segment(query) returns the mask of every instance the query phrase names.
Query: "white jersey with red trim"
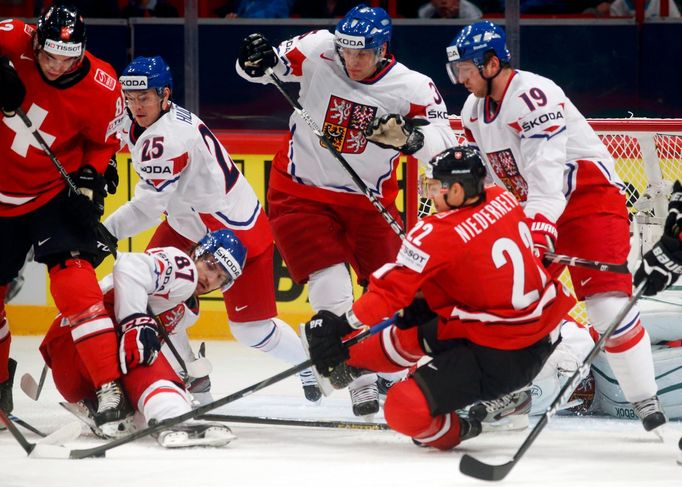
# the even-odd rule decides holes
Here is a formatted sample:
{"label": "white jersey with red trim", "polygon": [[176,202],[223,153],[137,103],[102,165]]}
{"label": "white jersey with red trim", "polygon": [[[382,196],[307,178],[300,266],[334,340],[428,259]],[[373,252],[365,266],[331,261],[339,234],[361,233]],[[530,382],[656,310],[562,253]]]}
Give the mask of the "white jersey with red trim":
{"label": "white jersey with red trim", "polygon": [[122,129],[122,143],[127,144],[131,152],[134,168],[140,178],[132,200],[119,208],[104,221],[105,226],[119,239],[127,238],[159,223],[162,214],[166,213],[168,222],[173,229],[186,238],[195,242],[202,238],[207,232],[207,227],[215,227],[217,222],[232,230],[245,231],[253,227],[262,208],[254,191],[217,138],[197,116],[176,104],[172,104],[170,110],[145,130],[128,118]]}
{"label": "white jersey with red trim", "polygon": [[[277,49],[280,62],[272,69],[284,81],[300,83],[299,102],[372,192],[392,203],[397,193],[395,174],[399,152],[392,149],[385,149],[368,142],[363,135],[363,130],[373,118],[389,114],[400,114],[409,118],[419,117],[430,121],[430,125],[422,128],[425,140],[424,147],[414,155],[424,162],[457,142],[449,126],[446,106],[434,83],[429,77],[409,69],[391,57],[387,65],[369,79],[357,82],[348,77],[335,50],[334,35],[321,29],[282,42]],[[308,186],[310,190],[305,196],[311,199],[321,199],[320,188],[329,196],[329,192],[363,196],[352,179],[300,117],[294,112],[289,121],[291,136],[287,157],[274,161],[273,169],[290,182]],[[269,83],[270,77],[250,78],[237,64],[237,72],[248,81]],[[270,184],[279,185],[278,181],[273,179]]]}
{"label": "white jersey with red trim", "polygon": [[478,98],[471,94],[465,102],[461,115],[465,133],[470,144],[478,147],[485,158],[493,179],[513,193],[524,206],[526,214],[533,219],[538,212],[554,223],[559,219],[572,192],[576,188],[577,160],[593,163],[610,183],[624,190],[624,185],[615,170],[615,164],[610,154],[583,116],[568,98],[561,88],[552,81],[533,73],[516,70],[510,79],[500,104],[496,106],[490,98]]}
{"label": "white jersey with red trim", "polygon": [[[185,253],[173,247],[150,248],[145,253],[119,253],[112,272],[100,281],[100,286],[105,296],[105,301],[109,307],[113,301],[114,318],[117,323],[131,315],[152,312],[164,326],[172,341],[184,360],[191,362],[194,358],[187,334],[187,329],[193,325],[198,318],[198,310],[188,306],[186,302],[195,292],[198,280],[197,269],[192,259]],[[164,353],[176,370],[181,370],[174,357],[164,349]]]}

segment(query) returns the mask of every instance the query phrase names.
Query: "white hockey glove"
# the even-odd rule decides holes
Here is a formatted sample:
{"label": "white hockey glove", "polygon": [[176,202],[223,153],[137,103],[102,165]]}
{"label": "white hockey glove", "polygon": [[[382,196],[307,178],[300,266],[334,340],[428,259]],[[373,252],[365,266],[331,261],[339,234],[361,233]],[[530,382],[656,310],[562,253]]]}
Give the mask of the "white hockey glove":
{"label": "white hockey glove", "polygon": [[383,148],[390,148],[398,150],[408,155],[413,154],[422,148],[424,144],[424,134],[417,128],[430,124],[427,120],[419,118],[407,119],[399,114],[391,114],[373,119],[365,129],[364,134],[366,139]]}

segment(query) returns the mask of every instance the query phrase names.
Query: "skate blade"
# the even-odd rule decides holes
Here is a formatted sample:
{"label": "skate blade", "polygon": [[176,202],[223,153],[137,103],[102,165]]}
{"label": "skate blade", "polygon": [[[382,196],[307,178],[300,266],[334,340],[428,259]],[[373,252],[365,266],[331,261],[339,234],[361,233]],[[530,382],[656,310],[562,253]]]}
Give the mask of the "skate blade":
{"label": "skate blade", "polygon": [[489,432],[518,431],[528,428],[529,424],[529,417],[526,413],[521,415],[510,415],[498,421],[492,422],[482,422],[482,432],[486,433]]}

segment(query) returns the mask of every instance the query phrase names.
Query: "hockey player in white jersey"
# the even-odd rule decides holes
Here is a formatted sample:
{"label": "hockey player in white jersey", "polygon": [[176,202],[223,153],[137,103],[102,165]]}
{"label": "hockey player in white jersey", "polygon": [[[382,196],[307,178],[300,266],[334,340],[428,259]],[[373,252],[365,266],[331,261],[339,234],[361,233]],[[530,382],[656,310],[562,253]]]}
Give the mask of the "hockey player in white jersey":
{"label": "hockey player in white jersey", "polygon": [[[134,168],[140,178],[131,201],[123,205],[104,221],[104,225],[119,239],[127,238],[158,224],[147,248],[172,245],[187,252],[208,230],[231,229],[248,249],[248,260],[240,281],[223,294],[232,333],[238,341],[292,364],[303,362],[306,356],[295,330],[278,318],[274,293],[273,262],[274,246],[272,232],[266,215],[254,191],[217,138],[198,117],[170,100],[173,85],[170,70],[161,57],[137,57],[124,70],[121,79],[129,114],[122,130],[122,142],[130,149]],[[321,395],[310,370],[301,373],[305,395],[310,401],[317,401]]]}
{"label": "hockey player in white jersey", "polygon": [[[390,51],[392,20],[383,9],[359,5],[348,12],[337,24],[334,34],[326,30],[313,31],[284,41],[274,49],[262,34],[252,34],[244,40],[236,66],[239,75],[251,82],[269,83],[266,68],[271,68],[281,80],[300,84],[299,101],[334,146],[396,220],[401,221],[395,202],[398,191],[396,169],[401,151],[425,161],[457,143],[448,125],[445,103],[431,79],[400,64]],[[370,274],[385,263],[393,261],[400,246],[400,240],[338,162],[296,114],[292,114],[289,123],[290,137],[288,143],[274,157],[268,192],[269,213],[276,242],[294,281],[309,284],[309,301],[315,312],[326,310],[338,314],[346,311],[353,302],[352,283],[346,264],[352,265],[361,283],[366,283]],[[355,413],[361,415],[376,412],[379,406],[374,385],[366,375],[350,386],[351,396],[367,391],[367,401],[356,402]],[[374,121],[396,126],[399,143],[394,146],[369,144],[364,132]]]}
{"label": "hockey player in white jersey", "polygon": [[[166,346],[162,347],[158,327],[163,326],[190,371],[194,358],[186,331],[198,318],[198,296],[219,289],[228,290],[241,275],[246,259],[247,250],[231,231],[224,229],[208,234],[187,254],[173,247],[152,248],[143,253],[119,253],[112,272],[100,282],[107,310],[117,328],[119,337],[119,361],[122,374],[122,387],[134,410],[140,413],[146,422],[160,421],[189,412],[192,407],[192,398],[180,376],[180,367],[170,365],[176,362]],[[95,387],[75,348],[62,319],[58,315],[39,348],[51,370],[59,394],[72,404],[79,404],[86,414],[95,398]],[[157,439],[162,446],[173,447],[200,445],[223,446],[234,438],[228,427],[216,423],[193,422],[160,433]],[[130,432],[132,416],[125,421],[108,423],[100,426],[97,432],[109,438]]]}
{"label": "hockey player in white jersey", "polygon": [[[616,172],[612,157],[584,118],[561,89],[552,81],[541,76],[512,68],[503,30],[488,20],[466,26],[447,48],[447,69],[453,83],[462,83],[471,93],[463,107],[461,117],[467,139],[483,153],[495,182],[507,187],[523,204],[530,223],[535,251],[541,259],[545,251],[555,249],[558,253],[607,262],[626,262],[629,250],[629,223],[622,182]],[[632,404],[647,431],[666,423],[666,419],[658,400],[649,334],[641,324],[638,309],[635,305],[606,343],[606,356],[628,401]],[[626,303],[632,292],[632,276],[570,266],[571,279],[578,299],[585,301],[589,322],[602,333]]]}

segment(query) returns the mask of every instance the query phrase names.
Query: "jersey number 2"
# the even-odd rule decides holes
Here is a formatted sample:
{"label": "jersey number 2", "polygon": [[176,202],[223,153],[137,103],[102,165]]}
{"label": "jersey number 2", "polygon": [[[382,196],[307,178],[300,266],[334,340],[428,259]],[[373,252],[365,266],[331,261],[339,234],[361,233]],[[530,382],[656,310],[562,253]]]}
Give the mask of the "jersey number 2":
{"label": "jersey number 2", "polygon": [[[539,296],[538,289],[525,294],[525,272],[526,268],[523,255],[517,243],[506,236],[495,241],[492,247],[492,259],[497,269],[501,268],[509,263],[512,267],[513,277],[511,302],[514,309],[523,309],[538,300]],[[520,222],[518,230],[523,243],[528,249],[532,248],[532,240],[531,233],[528,227],[524,222]],[[541,272],[540,274],[543,286],[547,283],[545,274]]]}

